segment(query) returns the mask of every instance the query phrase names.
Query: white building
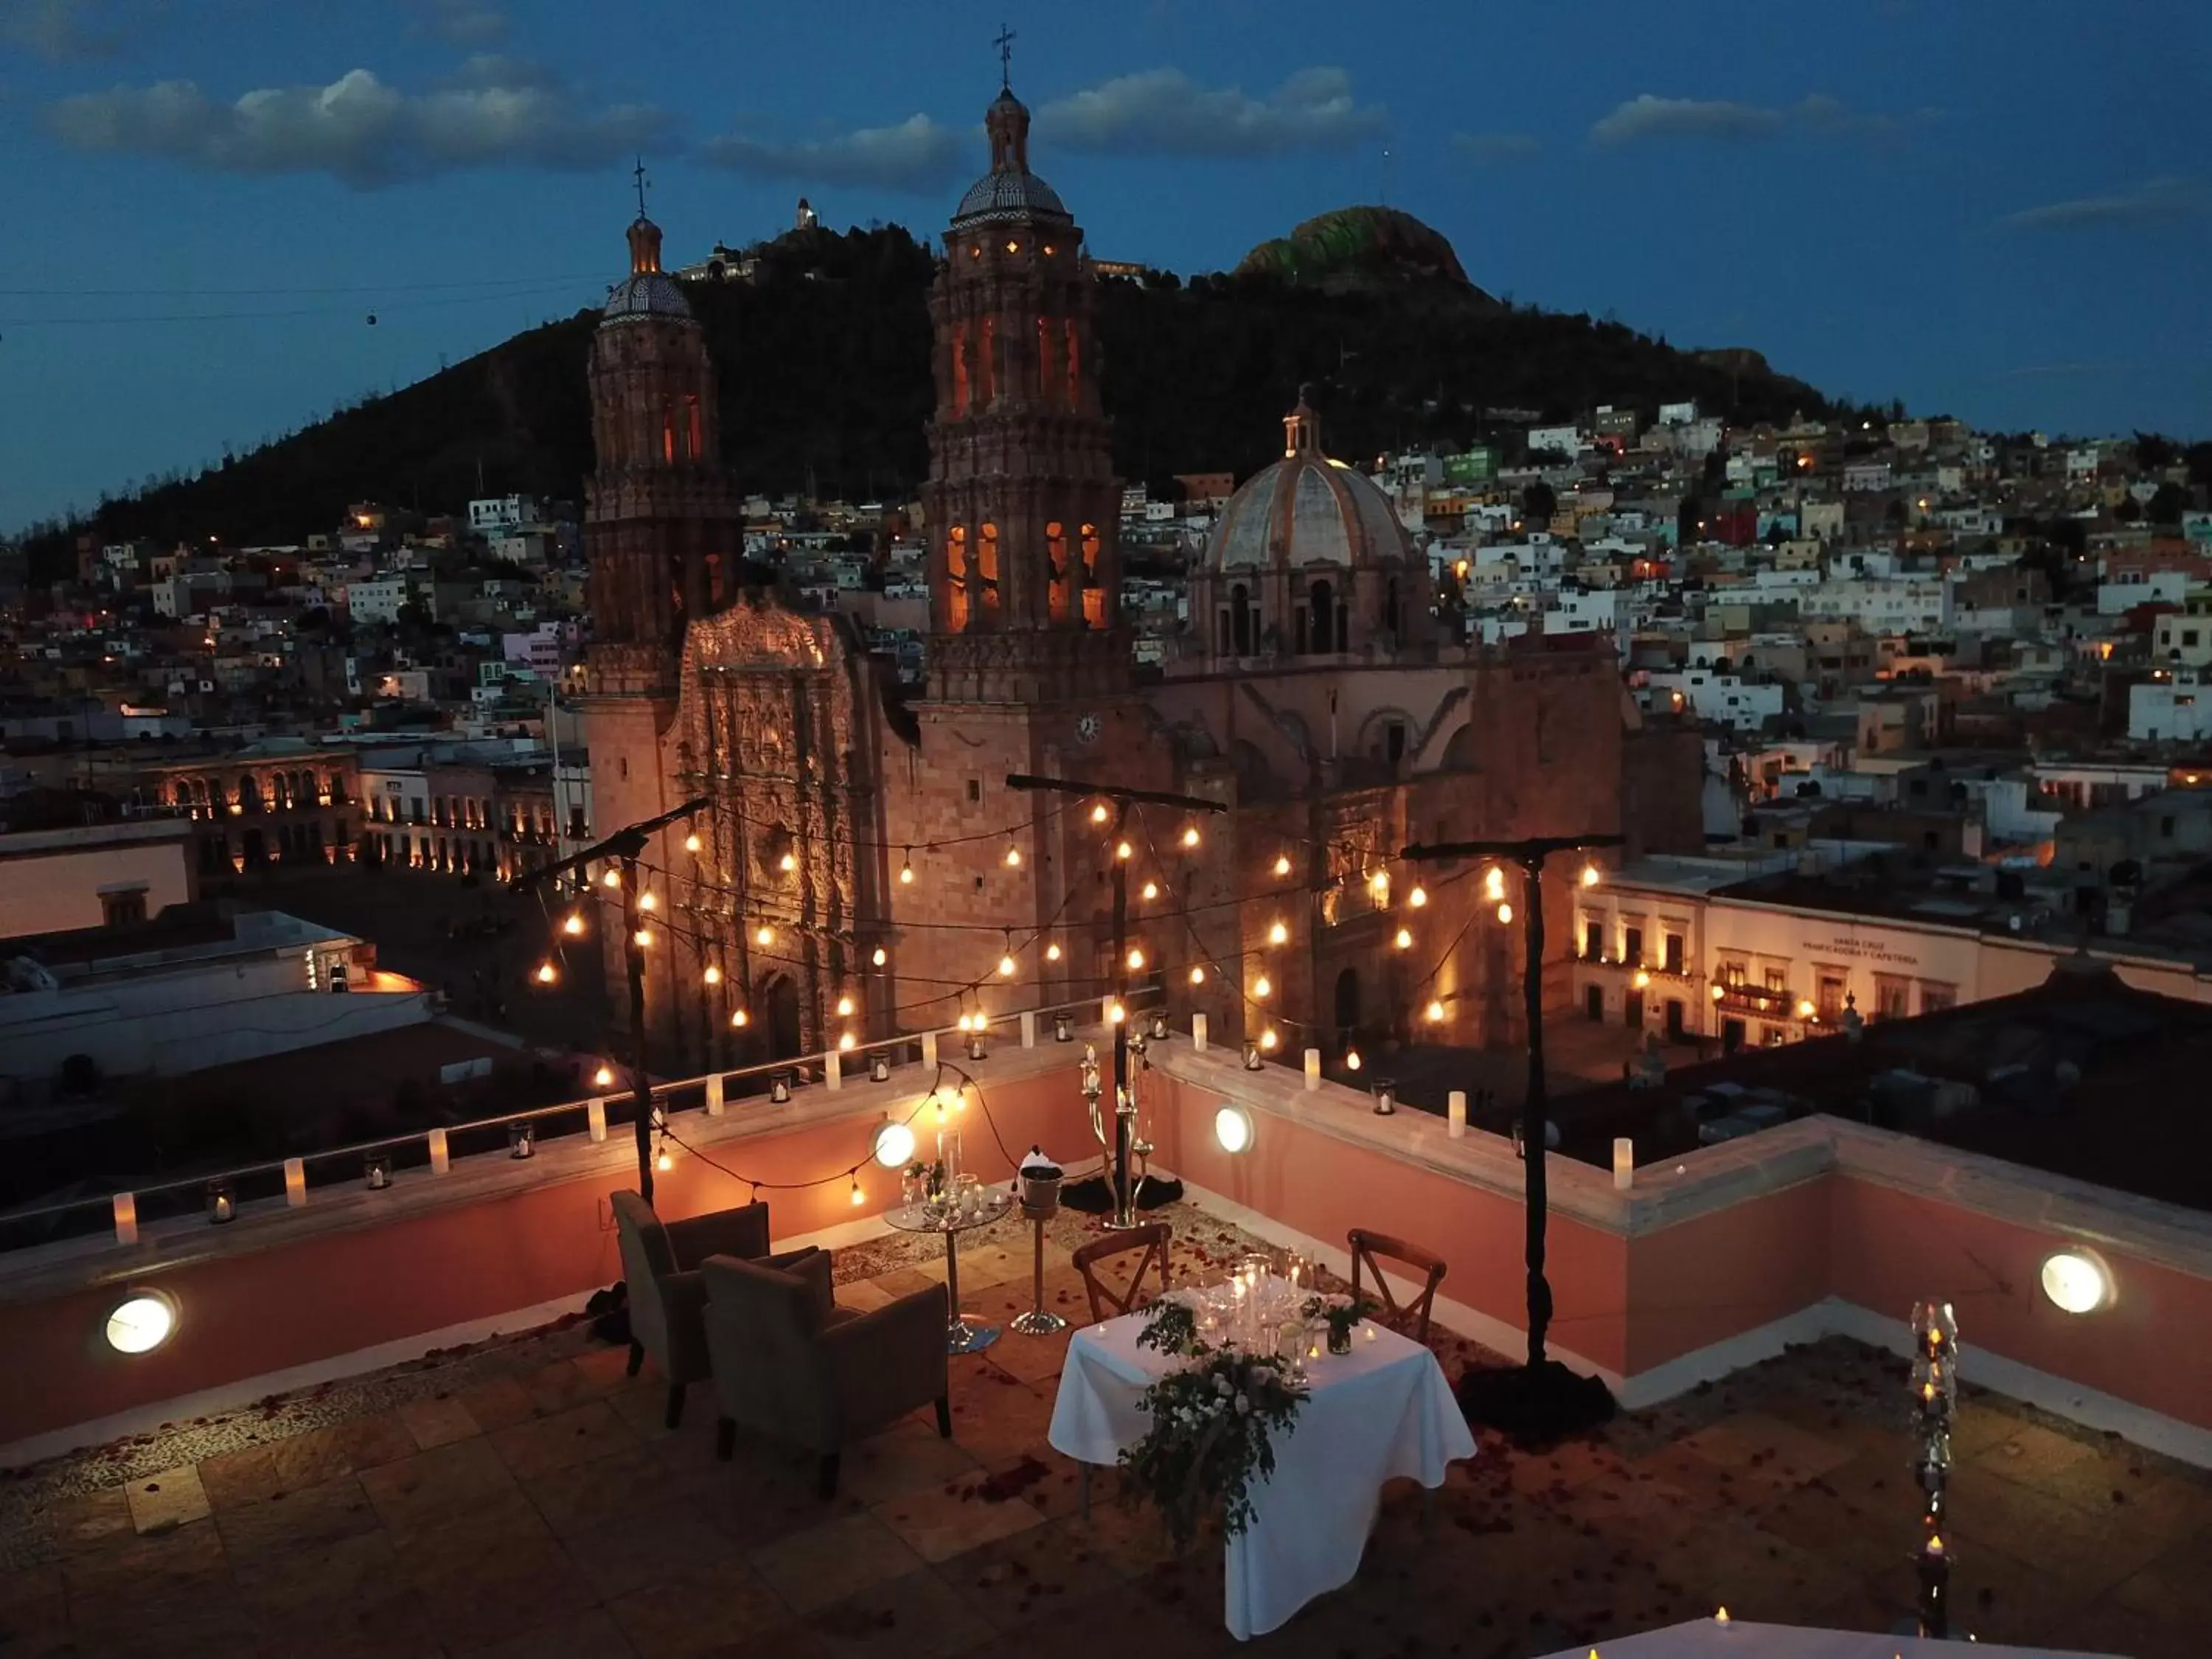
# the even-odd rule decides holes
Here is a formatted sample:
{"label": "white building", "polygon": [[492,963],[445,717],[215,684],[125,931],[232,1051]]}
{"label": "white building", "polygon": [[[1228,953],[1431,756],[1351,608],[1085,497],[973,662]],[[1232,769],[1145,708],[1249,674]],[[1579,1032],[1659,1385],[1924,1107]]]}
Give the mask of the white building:
{"label": "white building", "polygon": [[389,625],[396,623],[398,612],[410,599],[409,585],[405,578],[395,576],[349,583],[344,589],[346,607],[355,622]]}
{"label": "white building", "polygon": [[2212,684],[2202,681],[2196,668],[2180,668],[2130,689],[2129,736],[2135,740],[2198,742],[2212,735]]}
{"label": "white building", "polygon": [[1954,590],[1948,582],[1940,579],[1893,578],[1890,579],[1829,580],[1803,590],[1798,595],[1800,616],[1810,619],[1823,618],[1855,621],[1868,634],[1944,631],[1954,625]]}
{"label": "white building", "polygon": [[1758,732],[1770,719],[1779,719],[1786,706],[1786,688],[1780,683],[1748,680],[1740,676],[1703,668],[1652,673],[1649,678],[1645,707],[1687,712],[1698,720],[1725,725],[1741,732]]}
{"label": "white building", "polygon": [[534,497],[517,494],[501,497],[471,500],[468,507],[471,530],[477,535],[489,537],[517,530],[539,522],[539,508]]}
{"label": "white building", "polygon": [[2119,615],[2145,604],[2156,603],[2179,606],[2185,603],[2191,580],[2189,571],[2177,569],[2147,572],[2138,569],[2124,569],[2098,585],[2098,609],[2100,615]]}

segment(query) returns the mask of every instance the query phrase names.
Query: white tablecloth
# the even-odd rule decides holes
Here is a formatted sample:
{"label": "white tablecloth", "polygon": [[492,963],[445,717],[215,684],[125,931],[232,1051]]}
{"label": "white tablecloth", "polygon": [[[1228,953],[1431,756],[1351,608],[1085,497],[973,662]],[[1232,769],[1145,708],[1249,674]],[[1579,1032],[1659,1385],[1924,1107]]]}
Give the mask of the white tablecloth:
{"label": "white tablecloth", "polygon": [[[1352,1353],[1308,1360],[1311,1395],[1299,1407],[1291,1433],[1276,1435],[1274,1476],[1253,1492],[1253,1525],[1228,1544],[1225,1623],[1239,1639],[1273,1631],[1311,1598],[1349,1582],[1358,1569],[1385,1480],[1402,1475],[1436,1487],[1451,1462],[1474,1454],[1474,1439],[1432,1352],[1401,1336],[1370,1324],[1356,1334]],[[1146,1317],[1139,1312],[1079,1330],[1071,1341],[1048,1438],[1053,1448],[1083,1462],[1109,1465],[1150,1428],[1137,1403],[1143,1390],[1174,1362],[1135,1343]]]}
{"label": "white tablecloth", "polygon": [[[1939,1656],[1975,1655],[1978,1659],[2100,1659],[2100,1656],[1979,1644],[1971,1646],[1903,1637],[1839,1632],[1740,1621],[1723,1626],[1707,1619],[1629,1637],[1600,1641],[1594,1650],[1604,1659],[1939,1659]],[[1580,1643],[1550,1659],[1586,1659],[1590,1645]]]}

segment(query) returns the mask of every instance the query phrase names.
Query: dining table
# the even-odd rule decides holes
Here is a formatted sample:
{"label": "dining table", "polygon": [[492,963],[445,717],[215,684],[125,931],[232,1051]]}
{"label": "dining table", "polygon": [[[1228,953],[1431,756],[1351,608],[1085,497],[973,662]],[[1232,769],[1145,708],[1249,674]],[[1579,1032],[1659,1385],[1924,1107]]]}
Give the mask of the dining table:
{"label": "dining table", "polygon": [[[1350,1582],[1358,1571],[1386,1481],[1402,1476],[1431,1489],[1442,1485],[1450,1463],[1474,1455],[1475,1443],[1437,1361],[1428,1347],[1371,1322],[1361,1322],[1346,1353],[1329,1353],[1317,1340],[1304,1364],[1309,1391],[1285,1431],[1276,1430],[1274,1472],[1252,1489],[1250,1523],[1226,1542],[1224,1619],[1231,1633],[1243,1640],[1277,1629],[1315,1597]],[[1110,1465],[1148,1433],[1151,1422],[1139,1403],[1146,1389],[1182,1360],[1137,1344],[1152,1313],[1141,1310],[1077,1330],[1069,1344],[1047,1437],[1053,1449],[1086,1465]]]}

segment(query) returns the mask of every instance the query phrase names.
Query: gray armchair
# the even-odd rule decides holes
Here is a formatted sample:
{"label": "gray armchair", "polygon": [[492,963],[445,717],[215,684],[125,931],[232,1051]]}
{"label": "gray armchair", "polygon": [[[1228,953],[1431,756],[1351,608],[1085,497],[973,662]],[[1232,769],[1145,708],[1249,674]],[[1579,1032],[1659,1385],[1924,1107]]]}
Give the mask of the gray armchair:
{"label": "gray armchair", "polygon": [[951,1437],[946,1339],[948,1305],[945,1287],[934,1284],[874,1310],[860,1313],[835,1306],[826,1255],[784,1267],[717,1256],[700,1269],[708,1293],[704,1324],[720,1411],[716,1455],[729,1458],[738,1425],[794,1443],[819,1455],[819,1491],[825,1499],[835,1495],[842,1449],[890,1425],[912,1409],[934,1402],[939,1434]]}
{"label": "gray armchair", "polygon": [[[688,1384],[707,1377],[710,1361],[702,1322],[706,1297],[698,1268],[708,1255],[770,1260],[769,1210],[764,1202],[664,1223],[637,1192],[623,1188],[611,1196],[626,1285],[631,1335],[628,1373],[635,1376],[648,1352],[665,1378],[669,1390],[665,1421],[672,1430],[680,1423]],[[781,1259],[793,1261],[813,1252],[809,1249]]]}

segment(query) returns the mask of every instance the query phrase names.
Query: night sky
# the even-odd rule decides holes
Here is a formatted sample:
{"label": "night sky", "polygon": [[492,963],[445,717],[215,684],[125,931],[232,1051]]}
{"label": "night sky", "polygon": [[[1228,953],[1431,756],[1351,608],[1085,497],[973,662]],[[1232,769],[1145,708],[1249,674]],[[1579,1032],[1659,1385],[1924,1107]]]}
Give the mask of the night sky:
{"label": "night sky", "polygon": [[2212,8],[2188,0],[2086,6],[2035,0],[1841,0],[1829,7],[1567,5],[1440,0],[1356,7],[1324,0],[1096,0],[1087,6],[554,0],[0,0],[0,531],[260,440],[597,299],[622,269],[633,153],[643,151],[672,264],[784,228],[803,192],[830,226],[893,219],[934,234],[982,159],[980,114],[996,88],[1000,21],[1017,30],[1012,82],[1038,117],[1031,161],[1071,204],[1097,253],[1190,271],[1231,265],[1249,246],[1328,208],[1386,198],[1443,231],[1476,283],[1518,301],[1614,317],[1684,345],[1747,344],[1829,392],[2010,428],[2212,435],[2212,327],[2202,297],[2212,267]]}

